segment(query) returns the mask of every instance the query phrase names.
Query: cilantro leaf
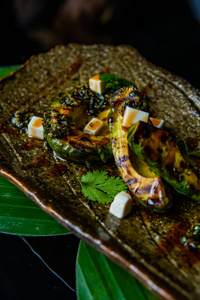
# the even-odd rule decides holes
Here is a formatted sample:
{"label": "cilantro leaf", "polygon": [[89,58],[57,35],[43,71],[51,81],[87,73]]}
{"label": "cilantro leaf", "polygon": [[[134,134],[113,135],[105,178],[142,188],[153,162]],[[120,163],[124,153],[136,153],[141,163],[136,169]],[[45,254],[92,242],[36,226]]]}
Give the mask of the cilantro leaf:
{"label": "cilantro leaf", "polygon": [[112,202],[117,193],[121,192],[122,191],[127,190],[127,186],[121,178],[113,176],[109,177],[107,172],[105,171],[94,170],[93,172],[89,172],[85,175],[82,176],[81,179],[79,177],[79,181],[80,183],[82,188],[82,192],[85,197],[92,201],[98,201],[99,203],[103,203],[103,204]]}
{"label": "cilantro leaf", "polygon": [[178,145],[180,149],[182,149],[186,151],[187,155],[192,155],[198,157],[200,157],[200,150],[194,151],[190,151],[188,148],[188,146],[185,140],[181,139],[177,140],[177,145]]}
{"label": "cilantro leaf", "polygon": [[100,74],[99,78],[100,78],[101,81],[107,81],[106,88],[114,88],[112,89],[117,90],[123,87],[131,85],[134,85],[134,83],[125,79],[126,78],[120,78],[115,74],[110,73],[106,73],[104,74]]}

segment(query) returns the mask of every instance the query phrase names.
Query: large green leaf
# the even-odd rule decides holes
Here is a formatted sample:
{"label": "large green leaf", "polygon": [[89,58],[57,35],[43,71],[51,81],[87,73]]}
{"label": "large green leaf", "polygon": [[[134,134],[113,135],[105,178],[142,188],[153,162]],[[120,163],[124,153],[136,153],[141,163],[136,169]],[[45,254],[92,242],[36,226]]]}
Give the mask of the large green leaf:
{"label": "large green leaf", "polygon": [[54,235],[65,234],[69,233],[68,231],[49,215],[43,211],[40,207],[28,198],[24,193],[11,183],[4,178],[0,176],[0,232],[28,236],[35,236]]}
{"label": "large green leaf", "polygon": [[[65,234],[69,233],[66,229],[40,208],[15,186],[2,177],[0,177],[0,232],[27,236],[36,236]],[[9,67],[4,67],[0,68],[0,77],[3,77],[7,75],[11,72],[15,70],[19,66],[11,66]]]}
{"label": "large green leaf", "polygon": [[76,272],[77,296],[79,300],[85,299],[90,300],[94,299],[97,300],[131,300],[135,299],[140,300],[156,300],[158,299],[153,293],[148,290],[135,279],[126,271],[120,267],[90,246],[86,244],[81,241],[79,248],[77,259]]}
{"label": "large green leaf", "polygon": [[8,75],[13,71],[17,69],[17,68],[21,66],[7,66],[5,67],[0,67],[0,78],[3,77],[7,76]]}

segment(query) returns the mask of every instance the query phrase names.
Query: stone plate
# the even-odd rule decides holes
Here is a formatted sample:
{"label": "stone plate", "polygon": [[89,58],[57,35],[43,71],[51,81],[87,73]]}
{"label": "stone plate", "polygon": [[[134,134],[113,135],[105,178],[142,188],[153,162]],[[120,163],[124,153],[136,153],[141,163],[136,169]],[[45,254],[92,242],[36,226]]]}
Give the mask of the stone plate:
{"label": "stone plate", "polygon": [[0,174],[15,184],[30,198],[65,227],[127,270],[155,293],[164,299],[200,299],[200,253],[195,249],[189,249],[181,244],[180,239],[193,224],[200,223],[200,205],[174,192],[173,198],[174,204],[170,212],[163,214],[154,214],[134,202],[131,214],[124,219],[120,220],[109,214],[109,205],[102,205],[95,202],[90,202],[83,197],[78,179],[89,170],[96,169],[105,169],[113,174],[117,172],[115,165],[113,161],[106,165],[96,165],[90,168],[80,164],[60,161],[49,152],[43,150],[41,141],[28,139],[26,132],[21,134],[11,126],[11,120],[16,110],[23,107],[31,110],[40,117],[60,91],[66,91],[72,87],[86,83],[90,77],[101,72],[115,73],[122,77],[135,82],[139,89],[145,89],[150,101],[150,106],[157,116],[165,120],[165,124],[179,139],[199,134],[200,114],[200,92],[182,79],[150,63],[133,48],[125,45],[114,46],[104,45],[90,45],[70,44],[66,46],[58,46],[47,53],[33,57],[18,70],[0,81]]}

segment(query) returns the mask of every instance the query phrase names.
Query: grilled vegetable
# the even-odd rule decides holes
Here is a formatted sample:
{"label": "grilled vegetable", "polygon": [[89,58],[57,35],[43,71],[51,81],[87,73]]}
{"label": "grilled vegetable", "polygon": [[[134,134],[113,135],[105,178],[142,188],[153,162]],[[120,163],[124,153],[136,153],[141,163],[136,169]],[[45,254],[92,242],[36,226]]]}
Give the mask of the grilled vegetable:
{"label": "grilled vegetable", "polygon": [[164,178],[168,183],[172,185],[175,190],[190,197],[195,200],[200,201],[200,181],[199,170],[195,170],[195,168],[188,164],[181,154],[177,145],[175,137],[167,131],[157,128],[149,124],[140,121],[129,128],[128,137],[129,144],[132,150],[143,160],[151,166],[151,169]]}
{"label": "grilled vegetable", "polygon": [[107,117],[109,110],[109,98],[112,93],[110,92],[104,95],[97,94],[89,89],[87,85],[76,89],[64,95],[62,95],[52,103],[49,110],[44,115],[44,120],[43,124],[45,132],[46,139],[51,148],[54,150],[55,154],[61,158],[76,161],[82,161],[86,162],[93,161],[101,161],[105,162],[108,158],[112,157],[112,150],[110,142],[108,126],[101,130],[100,135],[96,136],[82,132],[84,127],[94,115],[103,121],[107,121]]}
{"label": "grilled vegetable", "polygon": [[139,203],[154,211],[161,212],[167,211],[171,207],[171,202],[166,194],[164,185],[162,181],[161,177],[155,175],[155,173],[149,171],[149,166],[133,154],[129,148],[127,138],[127,130],[122,128],[123,115],[126,105],[146,111],[148,109],[147,100],[140,94],[135,86],[130,86],[121,89],[114,93],[111,103],[111,111],[108,118],[112,149],[116,164],[120,172],[122,177],[134,196],[137,198]]}

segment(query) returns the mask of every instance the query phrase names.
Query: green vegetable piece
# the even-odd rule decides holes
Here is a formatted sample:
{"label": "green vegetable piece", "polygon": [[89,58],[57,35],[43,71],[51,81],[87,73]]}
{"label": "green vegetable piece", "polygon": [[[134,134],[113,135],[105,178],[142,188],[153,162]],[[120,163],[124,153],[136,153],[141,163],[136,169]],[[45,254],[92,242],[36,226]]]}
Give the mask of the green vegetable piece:
{"label": "green vegetable piece", "polygon": [[127,105],[142,110],[147,110],[148,108],[147,102],[143,95],[139,93],[135,86],[128,86],[130,87],[125,87],[114,93],[111,103],[111,112],[109,115],[109,127],[111,139],[112,149],[116,164],[123,179],[138,202],[151,210],[159,212],[166,212],[171,206],[171,201],[166,194],[164,185],[161,178],[149,170],[149,166],[132,153],[129,148],[127,138],[127,131],[122,126],[123,114],[124,110]]}
{"label": "green vegetable piece", "polygon": [[92,172],[88,172],[85,176],[84,174],[81,179],[79,177],[79,181],[80,183],[82,188],[82,192],[86,198],[87,198],[92,201],[98,201],[98,202],[103,204],[112,202],[114,198],[119,192],[128,190],[124,182],[121,178],[113,176],[109,177],[106,171],[102,171],[96,170]]}
{"label": "green vegetable piece", "polygon": [[[125,79],[121,79],[115,74],[104,74],[100,75],[100,80],[108,81],[107,85],[108,91],[103,95],[96,93],[89,89],[88,85],[76,88],[67,94],[61,94],[59,98],[54,101],[47,112],[45,112],[43,125],[47,142],[57,156],[63,159],[82,162],[89,164],[95,161],[101,161],[105,162],[112,157],[112,148],[110,144],[110,138],[106,120],[109,110],[109,101],[115,91],[123,86],[134,84]],[[83,132],[84,125],[85,126],[93,116],[104,121],[104,129],[99,136],[94,136]]]}
{"label": "green vegetable piece", "polygon": [[151,169],[161,176],[177,191],[197,201],[200,201],[200,181],[199,172],[195,170],[192,166],[188,164],[182,156],[180,151],[176,143],[175,137],[167,131],[162,129],[159,129],[150,124],[147,124],[141,121],[131,126],[128,132],[128,141],[131,148],[139,157],[149,165],[150,165]]}
{"label": "green vegetable piece", "polygon": [[112,149],[110,144],[110,140],[108,126],[106,130],[106,122],[103,130],[101,130],[100,135],[96,136],[84,132],[84,127],[90,120],[94,114],[96,118],[103,120],[107,118],[109,107],[109,99],[111,94],[108,93],[103,96],[92,91],[86,86],[77,88],[65,95],[60,95],[60,97],[53,102],[49,109],[44,115],[44,128],[46,140],[57,156],[63,159],[88,163],[96,161],[101,161],[105,162],[112,157]]}

